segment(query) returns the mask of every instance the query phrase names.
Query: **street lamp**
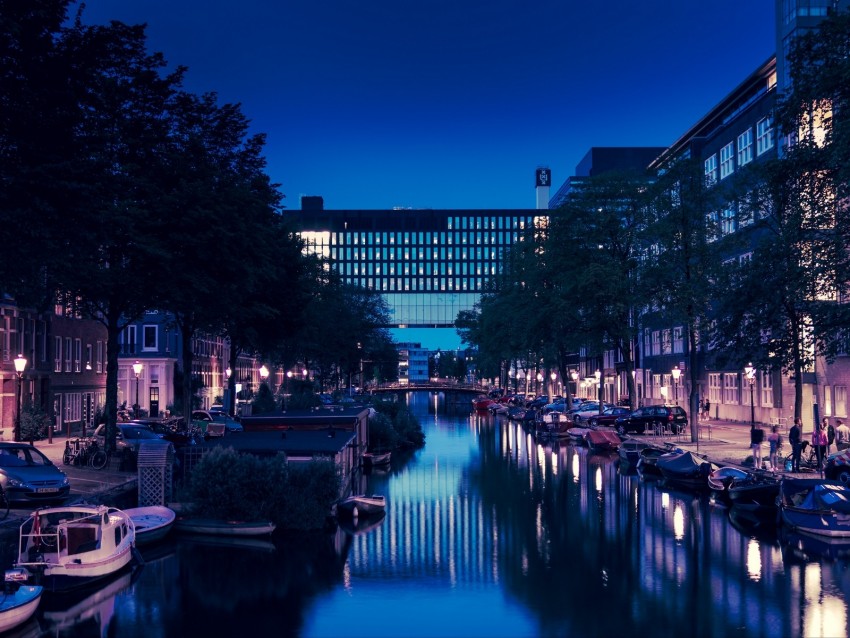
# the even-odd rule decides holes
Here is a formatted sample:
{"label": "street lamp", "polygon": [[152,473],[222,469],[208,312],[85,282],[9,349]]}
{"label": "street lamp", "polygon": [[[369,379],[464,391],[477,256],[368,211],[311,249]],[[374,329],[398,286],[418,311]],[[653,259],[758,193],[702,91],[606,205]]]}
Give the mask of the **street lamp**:
{"label": "street lamp", "polygon": [[681,374],[681,370],[678,365],[675,365],[672,370],[673,384],[673,390],[674,400],[677,406],[678,404],[677,383],[679,379]]}
{"label": "street lamp", "polygon": [[756,370],[751,362],[746,365],[744,371],[750,388],[751,419],[751,426],[753,429],[755,424],[754,409],[754,387]]}
{"label": "street lamp", "polygon": [[542,373],[538,372],[536,376],[537,380],[537,393],[540,394],[541,390],[541,386],[543,379],[544,378]]}
{"label": "street lamp", "polygon": [[579,375],[578,371],[574,369],[570,373],[570,377],[572,380],[575,386],[575,391],[573,396],[577,396],[578,394],[578,383]]}
{"label": "street lamp", "polygon": [[269,370],[265,364],[263,364],[259,369],[259,374],[262,382],[265,382],[269,375]]}
{"label": "street lamp", "polygon": [[602,398],[603,394],[601,379],[602,375],[600,370],[598,368],[594,374],[598,388],[598,392],[599,414],[601,414],[603,410],[602,406],[603,402]]}
{"label": "street lamp", "polygon": [[21,440],[20,435],[21,416],[22,384],[22,377],[27,364],[27,360],[21,353],[15,358],[14,363],[17,379],[17,390],[16,413],[14,439],[16,442]]}
{"label": "street lamp", "polygon": [[139,380],[143,365],[137,359],[132,366],[135,375],[136,381],[136,395],[134,409],[134,417],[139,418]]}

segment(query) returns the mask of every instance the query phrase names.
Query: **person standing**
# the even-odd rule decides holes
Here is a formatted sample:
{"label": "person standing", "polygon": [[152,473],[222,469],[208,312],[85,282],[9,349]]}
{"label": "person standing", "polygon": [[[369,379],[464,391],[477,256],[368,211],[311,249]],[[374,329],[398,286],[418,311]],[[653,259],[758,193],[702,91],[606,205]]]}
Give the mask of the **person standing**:
{"label": "person standing", "polygon": [[836,448],[838,451],[842,451],[850,447],[850,428],[840,420],[837,420],[836,435]]}
{"label": "person standing", "polygon": [[833,445],[835,441],[836,435],[834,426],[828,422],[828,419],[824,418],[824,430],[827,436],[827,443],[825,459],[831,453]]}
{"label": "person standing", "polygon": [[802,449],[802,428],[801,419],[795,416],[794,423],[789,432],[789,444],[790,442],[792,452],[791,457],[791,464],[792,462],[791,472],[800,472],[800,465]]}
{"label": "person standing", "polygon": [[750,434],[751,436],[751,447],[753,459],[753,465],[754,469],[762,469],[762,462],[761,449],[764,436],[764,432],[759,424],[753,424]]}
{"label": "person standing", "polygon": [[770,470],[775,472],[779,470],[778,457],[782,442],[782,438],[778,431],[778,425],[773,425],[771,430],[771,434],[768,436],[769,448],[769,460]]}
{"label": "person standing", "polygon": [[822,424],[817,423],[812,436],[812,444],[815,449],[817,460],[817,464],[818,470],[822,470],[827,446],[827,435],[823,428]]}
{"label": "person standing", "polygon": [[710,402],[708,398],[706,398],[704,402],[703,409],[703,415],[705,420],[708,420],[710,417]]}

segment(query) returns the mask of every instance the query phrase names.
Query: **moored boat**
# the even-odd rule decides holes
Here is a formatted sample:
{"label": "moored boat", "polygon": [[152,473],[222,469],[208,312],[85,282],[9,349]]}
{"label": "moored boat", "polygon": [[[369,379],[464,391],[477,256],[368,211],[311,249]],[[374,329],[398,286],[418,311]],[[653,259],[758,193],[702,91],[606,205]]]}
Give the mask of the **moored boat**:
{"label": "moored boat", "polygon": [[13,569],[5,571],[4,582],[4,590],[0,602],[0,634],[9,631],[27,622],[34,614],[39,604],[43,591],[43,586],[26,584],[30,576],[29,572],[24,569]]}
{"label": "moored boat", "polygon": [[657,467],[665,481],[692,489],[708,489],[707,477],[718,467],[704,458],[689,451],[678,451],[661,455],[656,461]]}
{"label": "moored boat", "polygon": [[131,508],[124,510],[134,523],[137,546],[144,546],[162,540],[171,530],[176,519],[176,511],[164,506],[144,506],[146,507]]}
{"label": "moored boat", "polygon": [[674,452],[683,452],[683,450],[676,448],[663,448],[650,445],[640,450],[639,454],[640,458],[636,467],[642,476],[661,477],[662,475],[657,463],[658,459],[667,454]]}
{"label": "moored boat", "polygon": [[729,500],[734,508],[751,511],[760,514],[776,514],[780,485],[780,479],[777,475],[761,471],[750,471],[745,478],[733,480],[727,489]]}
{"label": "moored boat", "polygon": [[638,462],[640,459],[641,450],[651,446],[644,442],[634,439],[626,439],[622,440],[618,448],[618,452],[621,462],[624,462],[632,467],[637,467]]}
{"label": "moored boat", "polygon": [[732,502],[729,497],[728,490],[733,481],[746,479],[750,474],[744,470],[733,466],[724,466],[714,470],[707,476],[707,484],[717,502],[721,502],[728,505]]}
{"label": "moored boat", "polygon": [[477,411],[484,411],[494,402],[492,398],[484,395],[480,395],[472,400],[473,408]]}
{"label": "moored boat", "polygon": [[199,518],[178,516],[175,521],[174,528],[177,532],[227,537],[258,537],[271,535],[277,526],[269,521],[240,521],[205,518]]}
{"label": "moored boat", "polygon": [[801,533],[837,538],[850,537],[850,488],[842,483],[816,479],[799,479],[786,477],[781,480],[779,490],[779,508],[783,524]]}
{"label": "moored boat", "polygon": [[36,510],[20,527],[16,567],[24,567],[34,574],[35,583],[44,586],[46,592],[60,592],[78,588],[113,575],[130,564],[134,557],[135,529],[131,518],[122,510],[102,505],[77,504]]}
{"label": "moored boat", "polygon": [[592,452],[612,452],[617,450],[621,442],[619,435],[614,430],[598,429],[590,429],[585,436],[585,441]]}
{"label": "moored boat", "polygon": [[386,507],[386,498],[382,495],[364,495],[353,495],[342,500],[337,503],[337,511],[354,516],[367,515],[372,516],[377,515],[385,511]]}

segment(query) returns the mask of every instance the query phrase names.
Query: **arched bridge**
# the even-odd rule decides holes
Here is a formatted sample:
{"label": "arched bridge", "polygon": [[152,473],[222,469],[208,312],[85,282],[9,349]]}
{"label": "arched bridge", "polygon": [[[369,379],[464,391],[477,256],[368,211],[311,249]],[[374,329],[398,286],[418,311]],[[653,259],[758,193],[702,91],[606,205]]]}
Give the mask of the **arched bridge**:
{"label": "arched bridge", "polygon": [[412,383],[403,385],[398,383],[382,384],[371,389],[376,393],[397,393],[417,391],[425,391],[450,392],[474,394],[486,394],[488,389],[482,386],[473,384],[453,383],[449,381],[438,381],[433,380],[426,382]]}

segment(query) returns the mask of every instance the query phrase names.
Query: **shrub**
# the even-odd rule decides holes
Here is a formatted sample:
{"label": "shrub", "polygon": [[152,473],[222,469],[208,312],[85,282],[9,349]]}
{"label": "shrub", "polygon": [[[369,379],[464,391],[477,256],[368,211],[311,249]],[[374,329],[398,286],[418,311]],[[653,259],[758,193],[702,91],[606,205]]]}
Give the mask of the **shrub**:
{"label": "shrub", "polygon": [[200,516],[229,520],[259,521],[270,520],[282,529],[312,530],[323,527],[334,503],[338,498],[340,490],[340,478],[333,462],[326,460],[315,460],[305,465],[290,466],[283,454],[266,457],[238,453],[232,448],[216,448],[204,456],[191,473],[188,497],[193,502],[193,513]]}

